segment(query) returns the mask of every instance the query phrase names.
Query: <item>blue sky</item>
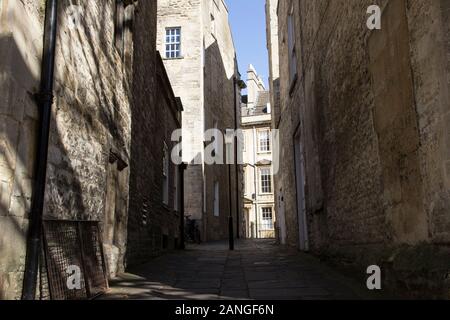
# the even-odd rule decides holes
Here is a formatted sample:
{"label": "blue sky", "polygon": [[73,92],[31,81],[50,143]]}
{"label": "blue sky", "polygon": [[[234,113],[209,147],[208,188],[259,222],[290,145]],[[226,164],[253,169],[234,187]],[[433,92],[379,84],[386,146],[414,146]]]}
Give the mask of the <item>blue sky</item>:
{"label": "blue sky", "polygon": [[268,57],[266,42],[265,7],[265,0],[226,0],[229,10],[229,18],[233,33],[234,42],[236,47],[239,66],[239,70],[243,80],[247,80],[247,70],[249,64],[253,64],[267,87],[269,74]]}

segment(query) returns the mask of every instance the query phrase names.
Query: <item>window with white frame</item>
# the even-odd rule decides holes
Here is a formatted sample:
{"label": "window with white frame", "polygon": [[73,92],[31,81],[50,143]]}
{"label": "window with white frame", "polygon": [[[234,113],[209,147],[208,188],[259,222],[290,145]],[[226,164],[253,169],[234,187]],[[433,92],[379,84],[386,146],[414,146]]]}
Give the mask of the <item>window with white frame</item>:
{"label": "window with white frame", "polygon": [[260,170],[260,174],[261,192],[263,194],[268,194],[272,193],[272,179],[271,168],[267,167],[268,168],[261,168]]}
{"label": "window with white frame", "polygon": [[167,205],[169,204],[169,166],[170,168],[169,159],[169,151],[168,147],[166,143],[164,143],[163,152],[163,203]]}
{"label": "window with white frame", "polygon": [[292,85],[292,83],[297,75],[297,55],[296,50],[295,27],[294,8],[294,4],[293,3],[289,13],[288,20],[288,39],[289,61],[289,68],[290,82]]}
{"label": "window with white frame", "polygon": [[214,184],[214,216],[219,217],[220,215],[220,197],[219,182],[216,181]]}
{"label": "window with white frame", "polygon": [[263,129],[265,130],[260,130],[258,133],[258,138],[259,152],[269,152],[271,151],[271,147],[270,130],[268,129]]}
{"label": "window with white frame", "polygon": [[166,48],[166,58],[170,59],[179,58],[181,57],[181,28],[179,27],[176,27],[172,28],[167,28],[166,31],[166,42],[165,40]]}
{"label": "window with white frame", "polygon": [[272,207],[263,207],[262,209],[261,207],[262,220],[262,224],[261,229],[264,230],[272,230],[274,229],[273,212]]}

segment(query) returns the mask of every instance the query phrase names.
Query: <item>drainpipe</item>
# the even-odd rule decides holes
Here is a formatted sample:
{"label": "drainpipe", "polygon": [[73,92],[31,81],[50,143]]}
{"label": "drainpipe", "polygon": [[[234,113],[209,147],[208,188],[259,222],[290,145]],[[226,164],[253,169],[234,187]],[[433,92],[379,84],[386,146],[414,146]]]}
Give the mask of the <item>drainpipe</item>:
{"label": "drainpipe", "polygon": [[43,53],[41,69],[41,74],[40,91],[37,95],[38,104],[40,113],[40,126],[39,131],[37,157],[35,171],[35,178],[31,212],[29,220],[29,227],[27,243],[27,250],[23,285],[22,300],[34,300],[36,295],[37,279],[41,246],[42,224],[46,177],[49,137],[51,114],[51,109],[53,101],[54,64],[55,58],[56,37],[57,23],[57,4],[58,0],[47,0],[46,6]]}
{"label": "drainpipe", "polygon": [[231,178],[231,164],[227,164],[228,170],[228,176],[229,196],[228,194],[229,200],[229,209],[228,226],[229,248],[230,252],[234,250],[234,231],[232,211],[232,196],[231,187],[232,189],[231,183],[232,179]]}
{"label": "drainpipe", "polygon": [[[235,179],[236,187],[235,185],[236,201],[236,223],[237,227],[236,236],[238,240],[240,237],[240,217],[239,213],[240,209],[239,202],[240,197],[239,188],[239,183],[238,160],[238,139],[236,135],[234,144],[235,148],[234,152],[235,160]],[[234,94],[234,112],[235,128],[235,132],[236,134],[238,128],[237,109],[238,105],[237,100],[238,97],[237,92],[237,86],[238,84],[236,76],[234,78],[233,76]]]}
{"label": "drainpipe", "polygon": [[179,201],[180,226],[179,224],[180,242],[179,249],[181,250],[185,250],[185,212],[184,199],[185,201],[184,194],[185,186],[184,182],[185,174],[185,170],[187,169],[187,165],[186,163],[182,163],[182,164],[178,166],[177,170],[179,170],[179,193],[178,197]]}
{"label": "drainpipe", "polygon": [[258,179],[257,158],[257,136],[256,127],[253,127],[253,140],[254,144],[253,148],[254,178],[254,184],[255,198],[254,202],[255,206],[255,217],[256,225],[255,227],[256,233],[255,235],[256,239],[259,239],[259,216],[258,195],[259,191],[258,189],[259,183]]}

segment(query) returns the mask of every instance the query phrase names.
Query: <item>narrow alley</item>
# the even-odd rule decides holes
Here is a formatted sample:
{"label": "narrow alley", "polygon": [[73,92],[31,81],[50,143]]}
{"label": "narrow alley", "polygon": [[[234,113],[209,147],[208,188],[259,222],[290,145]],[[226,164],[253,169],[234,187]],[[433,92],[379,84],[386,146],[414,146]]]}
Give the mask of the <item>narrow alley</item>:
{"label": "narrow alley", "polygon": [[267,300],[368,300],[389,298],[450,300],[450,23],[450,0],[251,0],[94,0],[0,0],[0,300]]}
{"label": "narrow alley", "polygon": [[110,282],[110,292],[101,299],[178,300],[229,300],[244,299],[267,300],[280,300],[355,299],[363,299],[367,297],[367,288],[364,295],[363,286],[354,280],[340,274],[317,259],[307,254],[300,254],[295,250],[280,247],[276,245],[274,240],[242,240],[237,243],[236,251],[229,251],[227,242],[216,242],[194,246],[182,253],[177,252],[160,257],[138,268],[133,269],[128,273],[120,275],[117,279]]}

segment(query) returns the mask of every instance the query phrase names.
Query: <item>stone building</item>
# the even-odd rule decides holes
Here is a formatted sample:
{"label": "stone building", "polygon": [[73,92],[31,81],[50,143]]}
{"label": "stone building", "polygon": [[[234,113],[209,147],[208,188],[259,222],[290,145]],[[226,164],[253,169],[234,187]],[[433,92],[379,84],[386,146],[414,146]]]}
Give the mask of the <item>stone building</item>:
{"label": "stone building", "polygon": [[276,124],[275,119],[279,119],[280,105],[279,107],[280,102],[279,73],[279,55],[278,32],[278,18],[277,14],[278,0],[266,0],[266,18],[267,16],[266,24],[267,46],[269,58],[269,87],[271,108],[273,127],[275,128]]}
{"label": "stone building", "polygon": [[[450,48],[449,15],[449,1],[421,0],[414,1],[398,0],[375,1],[382,8],[381,30],[367,28],[367,9],[374,1],[348,1],[273,1],[268,1],[268,24],[278,18],[280,93],[280,111],[275,117],[276,128],[280,129],[281,171],[275,178],[278,194],[277,207],[282,206],[286,215],[286,244],[330,257],[338,263],[355,266],[362,278],[367,267],[375,264],[382,268],[385,284],[395,291],[409,288],[407,295],[448,296],[450,256],[449,129],[448,123],[450,62],[448,58]],[[274,10],[278,4],[277,17]],[[274,36],[267,41],[276,41]]]}
{"label": "stone building", "polygon": [[[183,173],[178,166],[172,161],[171,154],[178,142],[172,140],[172,133],[176,130],[181,128],[181,120],[182,104],[180,99],[175,97],[163,63],[159,53],[157,52],[154,66],[157,76],[153,85],[158,91],[148,91],[145,83],[135,82],[135,98],[133,108],[140,110],[136,115],[136,126],[132,132],[131,172],[128,241],[127,260],[129,264],[135,264],[142,263],[166,251],[179,248],[180,242],[180,225],[183,220],[180,193]],[[137,70],[147,65],[148,56],[142,53],[140,65],[135,59],[134,63],[136,67],[135,74],[145,75],[149,71]],[[143,38],[143,45],[150,47],[154,42]]]}
{"label": "stone building", "polygon": [[272,136],[272,123],[270,97],[269,91],[266,90],[263,82],[251,64],[248,71],[247,84],[248,94],[247,99],[247,103],[243,104],[242,113],[242,129],[244,137],[243,157],[244,169],[244,214],[246,234],[247,238],[275,238],[275,218],[272,158],[273,145]]}
{"label": "stone building", "polygon": [[[175,213],[166,214],[156,202],[161,200],[163,180],[164,143],[170,137],[169,133],[180,126],[180,103],[174,96],[156,51],[156,3],[152,1],[120,1],[105,0],[92,2],[63,0],[58,2],[54,86],[54,102],[52,108],[48,154],[46,187],[43,216],[45,220],[57,225],[52,231],[61,236],[80,234],[69,228],[73,223],[83,223],[87,226],[99,224],[109,275],[123,271],[127,265],[140,262],[144,255],[135,252],[143,249],[141,241],[147,238],[146,229],[154,244],[146,250],[154,251],[164,247],[164,241],[170,243],[176,237],[173,225],[179,221]],[[27,245],[28,230],[34,183],[38,133],[40,125],[39,109],[36,97],[39,87],[46,1],[22,1],[2,0],[0,7],[0,230],[0,299],[16,299],[21,297]],[[47,260],[40,258],[39,294],[41,298],[47,297],[48,281],[45,270]],[[68,251],[71,237],[57,243],[51,254],[60,252],[67,259],[79,254],[80,250]],[[150,203],[142,200],[145,187],[153,198]],[[55,267],[56,273],[66,274],[62,264]],[[173,190],[169,189],[169,201],[174,201]],[[148,150],[159,150],[147,158]],[[169,188],[173,188],[173,178],[169,176]],[[154,233],[148,226],[155,223]],[[159,121],[165,121],[166,126],[161,127]]]}
{"label": "stone building", "polygon": [[[175,94],[183,99],[183,160],[189,164],[185,179],[185,215],[196,221],[203,240],[220,240],[228,237],[228,217],[232,213],[235,234],[240,225],[242,208],[241,191],[242,176],[240,168],[234,165],[230,167],[219,163],[224,159],[215,164],[208,163],[204,159],[214,154],[206,149],[217,138],[217,158],[225,158],[220,156],[220,134],[206,135],[207,130],[216,129],[223,133],[227,130],[239,127],[240,112],[239,108],[240,94],[238,85],[239,77],[236,60],[236,55],[228,19],[228,9],[224,0],[183,0],[179,1],[161,0],[158,3],[158,29],[157,48],[161,51]],[[230,184],[228,170],[232,171]]]}
{"label": "stone building", "polygon": [[[266,0],[265,8],[266,14],[266,31],[267,45],[269,60],[269,78],[271,113],[272,129],[278,130],[281,117],[280,102],[280,90],[279,49],[278,26],[278,19],[277,12],[279,0]],[[276,217],[277,221],[276,230],[276,237],[281,244],[286,244],[286,225],[284,199],[283,188],[278,189],[277,180],[274,176],[273,186],[274,184],[274,198],[276,198]]]}

